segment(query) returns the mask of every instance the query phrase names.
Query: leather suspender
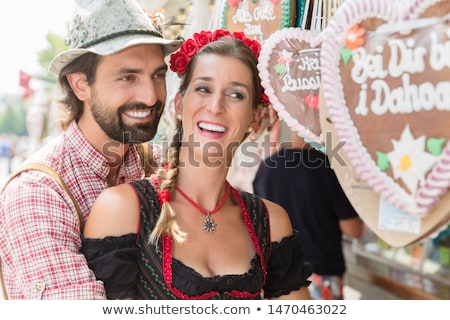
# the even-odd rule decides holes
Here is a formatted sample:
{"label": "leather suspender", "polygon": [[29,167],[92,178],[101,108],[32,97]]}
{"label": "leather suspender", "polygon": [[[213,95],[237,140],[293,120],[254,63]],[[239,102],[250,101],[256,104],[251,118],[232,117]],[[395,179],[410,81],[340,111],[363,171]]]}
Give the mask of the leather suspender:
{"label": "leather suspender", "polygon": [[[58,173],[58,172],[49,166],[39,163],[29,163],[20,168],[16,172],[12,173],[6,182],[3,186],[0,192],[3,192],[7,184],[14,178],[21,173],[26,171],[35,170],[41,171],[46,173],[52,177],[56,181],[60,187],[64,189],[70,197],[75,207],[79,217],[80,225],[80,232],[82,232],[84,228],[85,220],[84,222],[84,217],[78,204],[75,198],[70,189]],[[0,283],[2,287],[2,292],[4,300],[8,299],[6,289],[3,278],[1,270],[1,262],[0,264]]]}

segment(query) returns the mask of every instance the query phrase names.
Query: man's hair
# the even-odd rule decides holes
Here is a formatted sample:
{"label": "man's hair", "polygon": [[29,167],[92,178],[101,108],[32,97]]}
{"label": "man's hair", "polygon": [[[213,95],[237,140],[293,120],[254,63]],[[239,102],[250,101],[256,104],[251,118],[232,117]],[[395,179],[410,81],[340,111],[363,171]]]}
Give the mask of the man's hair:
{"label": "man's hair", "polygon": [[61,72],[58,79],[63,96],[58,102],[61,104],[62,112],[58,122],[62,129],[65,130],[73,119],[79,120],[83,112],[83,102],[77,98],[70,85],[67,79],[67,74],[78,73],[85,73],[88,84],[90,85],[94,84],[98,64],[101,58],[99,55],[92,53],[86,53],[68,64]]}

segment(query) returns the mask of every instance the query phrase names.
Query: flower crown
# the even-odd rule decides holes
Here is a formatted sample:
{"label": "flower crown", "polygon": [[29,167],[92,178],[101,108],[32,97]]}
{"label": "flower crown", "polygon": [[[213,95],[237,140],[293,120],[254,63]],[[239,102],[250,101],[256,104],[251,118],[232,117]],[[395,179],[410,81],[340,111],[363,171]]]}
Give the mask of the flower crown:
{"label": "flower crown", "polygon": [[[193,34],[192,38],[187,39],[176,53],[172,54],[170,58],[170,69],[175,72],[180,76],[184,74],[191,59],[202,47],[211,42],[218,40],[223,37],[228,36],[241,40],[244,44],[248,46],[258,60],[261,49],[261,44],[256,40],[246,37],[243,32],[234,32],[232,33],[227,30],[222,29],[218,29],[212,32],[210,31],[203,31]],[[265,106],[269,105],[270,103],[269,99],[265,93],[263,88],[261,86],[261,103]]]}

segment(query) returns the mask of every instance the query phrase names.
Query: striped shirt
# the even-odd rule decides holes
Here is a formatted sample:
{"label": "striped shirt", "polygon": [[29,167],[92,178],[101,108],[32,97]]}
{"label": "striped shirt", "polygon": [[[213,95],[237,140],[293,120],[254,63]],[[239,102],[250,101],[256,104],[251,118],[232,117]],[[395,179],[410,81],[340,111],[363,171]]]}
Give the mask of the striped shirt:
{"label": "striped shirt", "polygon": [[[29,171],[21,174],[11,181],[0,197],[0,256],[3,274],[9,299],[106,299],[102,281],[97,281],[93,272],[89,269],[85,258],[79,251],[81,244],[78,214],[69,196],[51,177],[41,171]],[[107,187],[106,178],[110,171],[108,162],[103,155],[93,148],[84,137],[76,122],[72,122],[67,130],[59,135],[55,140],[47,144],[29,158],[26,162],[37,162],[46,164],[56,169],[72,191],[86,220],[95,198]],[[122,161],[116,183],[126,183],[142,178],[145,173],[140,165],[138,151],[133,145]],[[106,144],[102,153],[108,153]]]}

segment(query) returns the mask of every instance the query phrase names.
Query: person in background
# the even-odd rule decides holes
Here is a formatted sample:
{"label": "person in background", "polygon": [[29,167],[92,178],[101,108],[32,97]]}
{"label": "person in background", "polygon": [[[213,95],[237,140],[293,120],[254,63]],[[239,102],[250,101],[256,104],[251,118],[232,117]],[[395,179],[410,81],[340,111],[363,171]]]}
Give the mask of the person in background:
{"label": "person in background", "polygon": [[226,178],[235,150],[248,134],[253,125],[258,122],[263,95],[257,68],[257,58],[261,48],[258,41],[247,38],[241,32],[232,33],[221,29],[213,31],[202,31],[187,39],[179,51],[171,56],[171,69],[181,76],[180,88],[175,98],[175,108],[178,120],[175,134],[169,152],[167,165],[150,178],[106,189],[95,202],[85,228],[82,251],[99,279],[104,282],[108,298],[161,299],[260,299],[264,298],[309,299],[308,287],[312,268],[304,259],[302,248],[296,240],[288,215],[281,207],[247,192],[239,191],[229,184]]}
{"label": "person in background", "polygon": [[313,148],[300,137],[297,133],[293,132],[292,144],[281,148],[262,162],[257,170],[253,183],[254,193],[270,200],[282,206],[288,212],[294,229],[298,231],[297,236],[304,249],[306,260],[312,263],[314,272],[309,289],[312,299],[343,299],[344,276],[346,268],[342,244],[342,234],[355,239],[361,237],[365,226],[343,191],[335,174],[331,167],[326,154]]}
{"label": "person in background", "polygon": [[15,154],[14,145],[15,143],[9,138],[0,141],[0,155],[1,157],[6,159],[7,169],[7,173],[10,174],[12,170],[12,164]]}
{"label": "person in background", "polygon": [[[114,1],[108,0],[78,1],[80,5],[74,16],[66,43],[70,48],[55,57],[49,67],[50,72],[58,76],[59,84],[64,95],[61,100],[66,113],[61,125],[64,130],[61,135],[28,158],[27,162],[46,164],[56,170],[71,190],[85,218],[88,218],[93,202],[101,192],[108,187],[143,178],[144,173],[135,144],[151,140],[155,134],[166,99],[165,75],[168,67],[164,57],[179,48],[182,42],[163,38],[158,26],[153,23],[145,11],[133,0]],[[81,245],[80,226],[83,221],[79,220],[76,209],[68,194],[48,174],[35,170],[22,173],[12,180],[0,196],[0,258],[8,299],[106,299],[103,283],[96,279],[80,249]]]}

